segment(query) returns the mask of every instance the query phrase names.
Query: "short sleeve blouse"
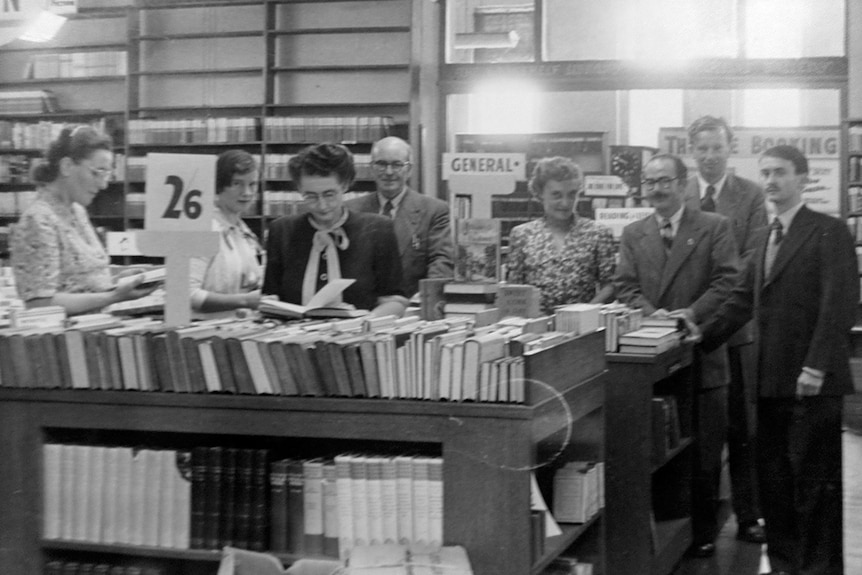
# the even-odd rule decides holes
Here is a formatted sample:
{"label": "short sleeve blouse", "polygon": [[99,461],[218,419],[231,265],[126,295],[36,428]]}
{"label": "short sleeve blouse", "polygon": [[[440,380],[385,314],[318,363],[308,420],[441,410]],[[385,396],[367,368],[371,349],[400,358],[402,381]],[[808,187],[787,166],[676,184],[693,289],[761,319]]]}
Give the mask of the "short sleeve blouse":
{"label": "short sleeve blouse", "polygon": [[41,190],[22,215],[12,231],[10,240],[11,258],[19,297],[26,301],[38,298],[49,298],[60,292],[72,293],[103,292],[113,289],[113,281],[109,266],[110,260],[91,223],[84,207],[76,203],[66,204],[57,199],[50,191]]}

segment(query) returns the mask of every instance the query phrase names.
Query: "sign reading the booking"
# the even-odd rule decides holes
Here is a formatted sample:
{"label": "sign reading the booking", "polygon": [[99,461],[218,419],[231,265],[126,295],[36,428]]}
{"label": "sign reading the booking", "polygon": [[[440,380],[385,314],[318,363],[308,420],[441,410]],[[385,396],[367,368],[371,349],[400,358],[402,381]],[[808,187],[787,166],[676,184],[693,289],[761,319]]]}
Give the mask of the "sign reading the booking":
{"label": "sign reading the booking", "polygon": [[147,157],[145,229],[149,231],[211,231],[214,212],[214,201],[216,157],[211,155],[185,154],[167,154],[149,153]]}
{"label": "sign reading the booking", "polygon": [[443,179],[448,181],[451,199],[457,196],[469,196],[471,203],[471,218],[491,218],[491,195],[507,195],[513,193],[517,182],[526,180],[526,158],[524,153],[444,153],[443,158]]}

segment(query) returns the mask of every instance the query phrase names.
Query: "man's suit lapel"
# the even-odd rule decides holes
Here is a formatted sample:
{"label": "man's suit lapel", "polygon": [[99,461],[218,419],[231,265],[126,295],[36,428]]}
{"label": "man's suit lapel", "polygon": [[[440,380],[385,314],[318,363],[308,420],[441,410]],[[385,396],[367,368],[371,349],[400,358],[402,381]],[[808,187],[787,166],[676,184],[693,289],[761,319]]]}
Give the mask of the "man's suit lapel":
{"label": "man's suit lapel", "polygon": [[673,244],[662,272],[659,294],[659,300],[670,286],[675,276],[696,247],[698,242],[698,237],[701,232],[701,227],[695,218],[695,212],[686,208],[683,212],[679,227],[674,238]]}
{"label": "man's suit lapel", "polygon": [[815,221],[810,218],[810,212],[804,205],[797,213],[792,222],[790,228],[785,232],[777,254],[768,276],[764,278],[763,285],[764,288],[777,278],[789,262],[793,259],[794,255],[806,242],[809,236],[816,231]]}

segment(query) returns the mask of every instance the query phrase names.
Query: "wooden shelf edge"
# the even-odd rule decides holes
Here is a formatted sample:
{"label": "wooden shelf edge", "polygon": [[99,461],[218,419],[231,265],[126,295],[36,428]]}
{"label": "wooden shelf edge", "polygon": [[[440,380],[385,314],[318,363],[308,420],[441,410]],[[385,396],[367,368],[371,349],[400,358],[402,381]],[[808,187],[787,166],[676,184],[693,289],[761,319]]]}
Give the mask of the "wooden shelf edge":
{"label": "wooden shelf edge", "polygon": [[691,518],[684,518],[672,520],[656,522],[656,546],[652,561],[651,575],[669,575],[692,543]]}
{"label": "wooden shelf edge", "polygon": [[267,34],[273,36],[308,35],[317,34],[357,34],[380,33],[410,33],[410,26],[368,26],[366,27],[341,27],[311,28],[291,30],[278,30],[272,29],[266,30]]}
{"label": "wooden shelf edge", "polygon": [[201,69],[167,70],[157,70],[133,72],[129,73],[129,76],[142,77],[171,76],[187,76],[192,75],[196,76],[215,75],[231,75],[262,74],[265,68],[259,67],[243,67],[241,68]]}
{"label": "wooden shelf edge", "polygon": [[657,464],[653,464],[651,472],[654,474],[690,446],[693,445],[694,441],[692,437],[682,437],[678,445],[667,453],[663,461]]}
{"label": "wooden shelf edge", "polygon": [[586,522],[582,524],[560,524],[560,528],[564,532],[558,536],[545,538],[545,551],[540,559],[535,563],[531,569],[531,575],[539,575],[546,566],[569,547],[573,543],[579,539],[595,524],[603,517],[604,510],[602,508]]}
{"label": "wooden shelf edge", "polygon": [[247,30],[243,31],[228,31],[217,33],[184,33],[157,35],[155,34],[142,34],[132,39],[139,41],[158,41],[206,39],[238,38],[247,37],[263,37],[263,32],[259,30]]}
{"label": "wooden shelf edge", "polygon": [[128,145],[128,149],[139,148],[191,148],[226,147],[262,146],[262,142],[258,141],[242,142],[234,141],[236,142],[212,142],[190,143],[136,143]]}
{"label": "wooden shelf edge", "polygon": [[[40,544],[43,549],[51,550],[89,552],[138,557],[151,557],[163,559],[174,559],[199,562],[220,562],[223,552],[219,549],[183,549],[154,546],[123,544],[112,544],[67,540],[42,539]],[[278,552],[262,551],[276,557],[284,564],[290,564],[302,558],[329,560],[337,560],[337,558],[320,555],[307,555]]]}
{"label": "wooden shelf edge", "polygon": [[351,413],[390,415],[423,415],[433,416],[446,415],[462,418],[490,418],[527,420],[535,417],[536,409],[527,405],[499,403],[453,402],[406,399],[277,396],[273,395],[239,395],[216,393],[186,393],[151,391],[69,389],[52,389],[40,388],[28,389],[0,387],[0,402],[24,401],[28,402],[67,403],[134,407],[185,408],[220,410],[308,412]]}

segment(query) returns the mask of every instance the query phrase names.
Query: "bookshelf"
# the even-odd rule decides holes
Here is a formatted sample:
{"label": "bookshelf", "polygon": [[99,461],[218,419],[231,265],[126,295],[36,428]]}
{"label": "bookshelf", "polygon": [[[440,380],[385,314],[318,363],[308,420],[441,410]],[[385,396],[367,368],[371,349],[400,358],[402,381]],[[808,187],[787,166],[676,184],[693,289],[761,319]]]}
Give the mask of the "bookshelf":
{"label": "bookshelf", "polygon": [[[299,444],[311,454],[323,444],[355,448],[358,443],[380,447],[409,444],[417,452],[443,456],[444,512],[444,543],[465,545],[476,574],[537,573],[558,554],[601,526],[600,518],[587,525],[567,525],[562,536],[548,540],[540,560],[530,563],[530,473],[542,444],[567,429],[566,419],[559,417],[561,400],[565,402],[571,415],[573,439],[588,443],[593,438],[581,435],[580,423],[602,409],[606,377],[604,373],[582,382],[570,377],[560,396],[548,397],[532,406],[433,403],[414,401],[225,396],[190,394],[60,390],[0,389],[0,452],[9,467],[0,477],[0,493],[7,503],[0,507],[0,523],[11,527],[0,532],[0,571],[27,574],[41,573],[44,560],[62,557],[113,557],[138,559],[165,566],[168,573],[214,573],[219,552],[41,539],[43,474],[41,453],[43,443],[65,439],[85,444],[126,441],[186,446],[191,441],[273,448]],[[544,368],[546,373],[562,373],[557,365]],[[287,563],[297,557],[281,555]]]}
{"label": "bookshelf", "polygon": [[[842,212],[846,217],[848,227],[855,240],[856,245],[857,261],[862,263],[862,118],[847,118],[842,123],[841,188],[843,192]],[[862,326],[858,322],[851,331],[851,338],[853,346],[853,352],[850,363],[856,394],[848,396],[845,402],[845,423],[856,429],[862,429],[862,399],[859,394],[862,389]],[[862,283],[862,266],[860,266],[860,283]]]}
{"label": "bookshelf", "polygon": [[[614,353],[607,354],[608,368],[605,408],[607,433],[605,437],[606,463],[606,546],[609,551],[606,558],[607,573],[641,573],[648,564],[653,575],[666,575],[672,571],[692,542],[690,507],[692,473],[693,401],[691,382],[692,347],[684,345],[653,357]],[[653,459],[652,397],[659,394],[675,396],[678,408],[682,439],[678,447],[669,451],[659,462]],[[626,434],[613,433],[612,429],[624,429]],[[654,532],[651,528],[652,515],[656,519]]]}

